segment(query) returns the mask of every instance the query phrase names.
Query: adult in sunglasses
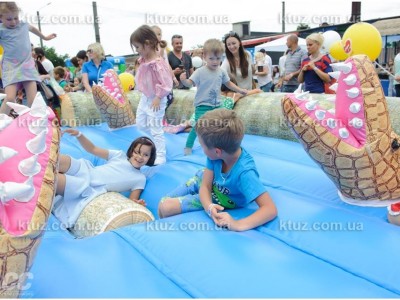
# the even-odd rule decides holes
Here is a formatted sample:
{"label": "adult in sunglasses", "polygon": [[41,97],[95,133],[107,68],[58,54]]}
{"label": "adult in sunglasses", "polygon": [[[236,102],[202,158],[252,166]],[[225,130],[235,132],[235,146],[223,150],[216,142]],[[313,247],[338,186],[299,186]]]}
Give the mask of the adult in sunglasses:
{"label": "adult in sunglasses", "polygon": [[183,43],[183,37],[180,35],[173,35],[171,42],[173,49],[168,55],[168,61],[170,65],[175,76],[179,83],[178,88],[181,89],[187,89],[180,81],[180,75],[185,72],[188,79],[193,72],[193,67],[191,58],[189,55],[182,51]]}
{"label": "adult in sunglasses", "polygon": [[226,59],[222,62],[221,68],[227,71],[231,78],[234,78],[240,88],[250,90],[252,89],[254,69],[252,63],[251,54],[245,50],[241,42],[240,38],[236,32],[231,31],[224,36],[223,40],[225,47]]}
{"label": "adult in sunglasses", "polygon": [[97,84],[99,79],[101,79],[104,73],[109,69],[113,69],[113,64],[106,60],[105,57],[104,50],[100,43],[93,43],[88,46],[86,53],[89,59],[89,61],[83,64],[82,71],[82,83],[84,87],[86,92],[92,92],[91,86],[95,83]]}

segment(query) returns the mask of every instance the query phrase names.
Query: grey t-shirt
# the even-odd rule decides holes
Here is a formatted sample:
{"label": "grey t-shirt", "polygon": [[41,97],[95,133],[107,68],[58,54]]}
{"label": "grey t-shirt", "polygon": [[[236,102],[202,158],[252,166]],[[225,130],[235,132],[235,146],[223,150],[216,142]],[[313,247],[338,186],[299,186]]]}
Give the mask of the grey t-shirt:
{"label": "grey t-shirt", "polygon": [[219,67],[218,69],[214,70],[210,70],[207,66],[203,66],[195,71],[190,77],[189,79],[193,81],[197,88],[194,104],[196,106],[204,105],[211,106],[220,106],[221,85],[227,83],[230,79],[227,72]]}

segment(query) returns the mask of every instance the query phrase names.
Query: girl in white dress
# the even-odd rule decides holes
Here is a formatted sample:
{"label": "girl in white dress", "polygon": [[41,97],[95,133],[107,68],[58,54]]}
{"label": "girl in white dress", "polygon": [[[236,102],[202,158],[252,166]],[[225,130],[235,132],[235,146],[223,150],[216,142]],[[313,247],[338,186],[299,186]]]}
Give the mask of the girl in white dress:
{"label": "girl in white dress", "polygon": [[76,137],[84,149],[88,152],[107,161],[104,165],[94,166],[89,160],[83,159],[76,159],[66,155],[60,155],[59,170],[57,178],[56,196],[53,212],[64,225],[68,228],[72,227],[86,205],[97,196],[109,191],[118,192],[131,191],[129,198],[133,201],[146,206],[145,200],[140,199],[140,195],[144,188],[146,183],[146,178],[144,174],[140,172],[140,168],[145,165],[153,166],[156,155],[156,149],[154,144],[148,137],[139,137],[133,141],[126,153],[119,150],[109,150],[97,147],[79,131],[72,129],[67,129],[64,131]]}

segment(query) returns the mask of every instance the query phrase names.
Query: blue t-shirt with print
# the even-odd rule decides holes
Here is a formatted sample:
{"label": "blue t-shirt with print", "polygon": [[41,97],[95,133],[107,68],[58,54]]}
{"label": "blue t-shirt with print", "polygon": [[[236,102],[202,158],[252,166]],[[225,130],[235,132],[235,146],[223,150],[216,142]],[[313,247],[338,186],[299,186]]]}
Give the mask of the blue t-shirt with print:
{"label": "blue t-shirt with print", "polygon": [[228,173],[222,173],[222,160],[211,160],[207,158],[206,168],[214,172],[212,197],[212,201],[221,205],[227,208],[243,207],[254,200],[259,196],[267,191],[265,186],[262,183],[259,178],[255,163],[252,157],[245,149],[241,148],[242,152],[239,158]]}

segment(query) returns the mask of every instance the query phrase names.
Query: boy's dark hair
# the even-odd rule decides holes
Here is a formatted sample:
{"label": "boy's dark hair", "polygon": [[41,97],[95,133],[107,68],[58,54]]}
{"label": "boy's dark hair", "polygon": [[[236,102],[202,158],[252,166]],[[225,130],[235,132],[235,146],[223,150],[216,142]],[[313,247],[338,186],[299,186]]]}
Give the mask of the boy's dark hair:
{"label": "boy's dark hair", "polygon": [[208,148],[218,148],[223,150],[229,154],[235,153],[240,147],[244,134],[244,125],[242,121],[238,116],[235,111],[221,108],[206,112],[196,123],[195,128],[197,134]]}
{"label": "boy's dark hair", "polygon": [[147,137],[143,136],[134,140],[131,144],[126,153],[128,159],[132,157],[132,154],[137,145],[141,145],[139,148],[139,152],[142,145],[150,146],[151,148],[151,152],[150,157],[147,163],[145,164],[148,166],[153,166],[156,158],[156,149],[155,145],[151,139]]}
{"label": "boy's dark hair", "polygon": [[76,55],[76,57],[85,61],[88,61],[88,57],[86,51],[84,50],[80,50]]}
{"label": "boy's dark hair", "polygon": [[36,47],[35,49],[34,47],[34,51],[37,56],[37,59],[40,60],[44,57],[45,57],[45,53],[43,49],[39,47]]}
{"label": "boy's dark hair", "polygon": [[71,62],[75,68],[79,67],[79,65],[78,60],[76,56],[72,57],[70,61],[71,61]]}

